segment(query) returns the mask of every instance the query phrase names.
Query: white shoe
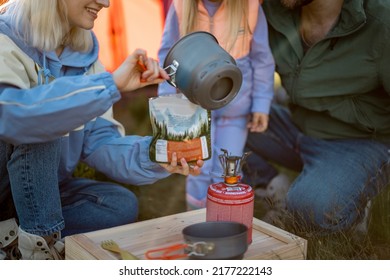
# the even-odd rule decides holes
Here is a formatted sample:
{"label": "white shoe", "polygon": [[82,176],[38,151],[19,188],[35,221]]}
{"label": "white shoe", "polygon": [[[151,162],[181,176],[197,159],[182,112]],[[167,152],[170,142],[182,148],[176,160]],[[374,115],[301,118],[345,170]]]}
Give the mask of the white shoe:
{"label": "white shoe", "polygon": [[255,195],[263,200],[267,203],[270,208],[277,209],[286,209],[286,197],[288,190],[290,186],[290,181],[287,175],[280,173],[271,180],[265,189],[261,188],[257,188],[255,191]]}
{"label": "white shoe", "polygon": [[371,208],[372,205],[371,200],[369,200],[364,210],[364,216],[361,222],[360,222],[354,227],[354,231],[356,234],[367,235],[368,231],[369,221],[370,216]]}
{"label": "white shoe", "polygon": [[281,227],[283,224],[283,217],[286,212],[286,197],[288,190],[290,186],[290,180],[287,175],[280,173],[272,179],[266,187],[267,188],[259,188],[255,189],[255,195],[263,201],[267,210],[266,214],[262,218],[262,220],[268,223]]}
{"label": "white shoe", "polygon": [[17,247],[18,229],[19,231],[18,226],[15,219],[14,218],[6,220],[0,222],[0,260],[3,259],[20,259],[20,254]]}
{"label": "white shoe", "polygon": [[29,260],[45,260],[64,259],[64,243],[60,240],[58,235],[54,235],[48,243],[43,237],[28,233],[19,227],[19,239],[18,246],[22,256],[22,259]]}

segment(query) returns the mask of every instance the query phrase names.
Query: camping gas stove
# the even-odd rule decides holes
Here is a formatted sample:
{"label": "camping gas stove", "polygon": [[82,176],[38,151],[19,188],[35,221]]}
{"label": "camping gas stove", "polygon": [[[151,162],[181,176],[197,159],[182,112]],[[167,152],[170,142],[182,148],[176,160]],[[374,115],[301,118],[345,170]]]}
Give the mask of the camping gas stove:
{"label": "camping gas stove", "polygon": [[249,153],[245,153],[242,157],[229,155],[227,150],[221,149],[224,153],[219,156],[220,161],[222,165],[224,174],[223,175],[224,181],[222,182],[211,184],[208,189],[206,208],[206,221],[232,221],[241,223],[247,226],[248,230],[248,244],[252,242],[252,225],[254,206],[254,192],[251,186],[240,182],[241,176],[240,174],[242,166]]}

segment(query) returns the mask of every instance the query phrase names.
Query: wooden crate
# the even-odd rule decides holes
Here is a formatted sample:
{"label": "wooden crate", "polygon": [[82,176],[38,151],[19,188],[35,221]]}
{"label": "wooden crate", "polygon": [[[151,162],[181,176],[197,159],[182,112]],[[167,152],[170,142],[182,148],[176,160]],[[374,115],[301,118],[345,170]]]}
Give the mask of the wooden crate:
{"label": "wooden crate", "polygon": [[[182,229],[189,225],[205,221],[205,209],[201,209],[144,221],[122,226],[81,234],[69,236],[65,238],[65,245],[66,259],[75,260],[88,259],[92,260],[99,259],[109,260],[110,259],[118,259],[119,255],[112,253],[101,248],[100,244],[102,240],[112,239],[116,241],[121,247],[141,259],[145,259],[145,253],[147,250],[160,248],[174,244],[183,243]],[[253,224],[253,240],[244,256],[244,259],[305,259],[307,251],[307,241],[304,239],[255,218]]]}

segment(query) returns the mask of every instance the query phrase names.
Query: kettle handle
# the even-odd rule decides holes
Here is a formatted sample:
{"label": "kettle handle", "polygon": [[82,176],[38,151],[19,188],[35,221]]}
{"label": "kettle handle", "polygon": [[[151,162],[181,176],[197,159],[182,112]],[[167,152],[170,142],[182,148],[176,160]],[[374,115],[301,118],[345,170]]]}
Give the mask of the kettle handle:
{"label": "kettle handle", "polygon": [[171,64],[165,67],[164,69],[167,73],[170,78],[170,80],[168,81],[172,86],[177,87],[176,82],[176,73],[179,66],[180,65],[178,61],[174,60],[173,59],[172,64]]}

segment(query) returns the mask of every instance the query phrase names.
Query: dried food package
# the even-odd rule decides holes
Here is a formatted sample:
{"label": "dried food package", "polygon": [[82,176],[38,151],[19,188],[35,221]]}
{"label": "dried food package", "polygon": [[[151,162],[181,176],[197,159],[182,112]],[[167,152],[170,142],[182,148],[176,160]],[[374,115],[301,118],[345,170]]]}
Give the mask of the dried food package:
{"label": "dried food package", "polygon": [[187,162],[193,162],[199,159],[206,160],[211,157],[211,120],[210,111],[203,108],[189,101],[182,93],[163,96],[155,97],[149,99],[149,111],[153,134],[153,139],[150,145],[150,159],[155,162],[162,163],[171,163],[172,153],[176,151],[178,160],[184,157]]}

